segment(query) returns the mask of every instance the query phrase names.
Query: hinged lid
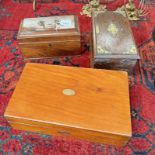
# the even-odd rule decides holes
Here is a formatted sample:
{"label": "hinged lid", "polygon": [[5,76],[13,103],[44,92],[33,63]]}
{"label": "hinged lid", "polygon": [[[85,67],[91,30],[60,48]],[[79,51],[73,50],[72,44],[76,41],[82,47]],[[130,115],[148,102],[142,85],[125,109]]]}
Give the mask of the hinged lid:
{"label": "hinged lid", "polygon": [[[41,124],[41,127],[44,126],[47,128],[53,125],[70,127],[76,130],[76,133],[78,133],[78,129],[86,131],[92,131],[94,136],[94,141],[104,141],[109,136],[105,135],[105,139],[99,136],[95,137],[95,133],[105,134],[111,135],[110,142],[114,136],[116,141],[116,135],[122,136],[118,139],[124,141],[126,139],[122,137],[130,137],[131,135],[131,128],[130,109],[129,98],[128,81],[128,77],[126,72],[118,71],[112,71],[95,69],[79,68],[73,67],[55,66],[44,64],[35,64],[27,63],[23,71],[19,81],[8,105],[5,112],[5,116],[9,122],[33,125]],[[118,143],[114,141],[113,144]]]}
{"label": "hinged lid", "polygon": [[132,33],[128,19],[126,18],[122,15],[121,14],[108,11],[104,12],[100,11],[97,11],[93,13],[93,37],[94,53],[94,57],[97,58],[125,58],[138,59],[139,57],[137,49]]}
{"label": "hinged lid", "polygon": [[[23,41],[24,40],[29,39],[29,41],[35,41],[36,38],[41,38],[41,40],[43,40],[42,38],[48,38],[48,40],[55,40],[53,41],[60,40],[58,41],[64,40],[70,40],[72,36],[72,39],[76,39],[80,34],[78,20],[77,16],[71,15],[67,15],[65,16],[55,16],[45,17],[31,18],[27,18],[22,21],[20,27],[17,38],[18,38],[19,41]],[[65,36],[65,39],[64,38]]]}

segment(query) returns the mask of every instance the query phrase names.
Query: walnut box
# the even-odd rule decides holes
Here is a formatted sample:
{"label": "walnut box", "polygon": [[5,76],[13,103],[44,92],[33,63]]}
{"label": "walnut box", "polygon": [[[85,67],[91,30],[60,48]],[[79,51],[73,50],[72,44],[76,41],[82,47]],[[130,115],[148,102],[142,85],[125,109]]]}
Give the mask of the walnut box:
{"label": "walnut box", "polygon": [[129,100],[128,77],[126,72],[120,71],[114,71],[86,68],[58,66],[43,64],[39,64],[27,63],[24,69],[14,92],[9,102],[4,115],[5,117],[13,128],[27,131],[38,132],[60,136],[67,136],[73,138],[77,138],[91,141],[119,146],[125,145],[130,138],[132,133],[131,128],[130,105]]}
{"label": "walnut box", "polygon": [[103,12],[101,11],[95,11],[97,12],[93,12],[93,18],[92,16],[93,22],[93,59],[92,61],[93,67],[97,68],[101,68],[117,70],[121,70],[128,71],[128,73],[130,73],[139,58],[139,56],[135,42],[132,33],[128,19],[126,18],[122,15],[118,13],[110,11]]}
{"label": "walnut box", "polygon": [[25,58],[39,58],[44,57],[59,56],[81,54],[80,32],[79,27],[78,20],[77,16],[71,15],[67,15],[65,16],[55,16],[47,17],[31,18],[27,18],[22,21],[19,30],[17,38],[19,43],[19,46]]}

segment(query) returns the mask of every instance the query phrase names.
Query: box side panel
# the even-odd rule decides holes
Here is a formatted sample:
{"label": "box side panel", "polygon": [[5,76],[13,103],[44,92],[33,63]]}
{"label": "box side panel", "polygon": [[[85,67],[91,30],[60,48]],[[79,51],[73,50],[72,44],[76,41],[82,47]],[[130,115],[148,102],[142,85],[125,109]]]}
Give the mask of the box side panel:
{"label": "box side panel", "polygon": [[10,125],[15,129],[29,131],[33,132],[37,132],[45,134],[53,135],[58,136],[63,136],[67,137],[76,138],[83,140],[88,140],[92,142],[107,144],[118,146],[122,146],[126,144],[131,137],[131,133],[130,133],[127,135],[122,135],[118,133],[113,134],[111,133],[106,132],[94,131],[89,130],[76,127],[67,126],[63,125],[50,124],[40,123],[40,125],[38,124],[30,124],[20,123],[9,121]]}
{"label": "box side panel", "polygon": [[123,58],[115,59],[117,58],[113,59],[109,58],[95,59],[94,57],[94,68],[105,69],[120,70],[126,71],[130,74],[132,71],[137,62],[137,59],[129,59]]}
{"label": "box side panel", "polygon": [[81,47],[80,40],[76,41],[56,42],[43,42],[27,43],[20,43],[19,46],[20,47],[23,54],[25,58],[36,58],[47,57],[58,56],[71,55],[80,54],[81,52]]}

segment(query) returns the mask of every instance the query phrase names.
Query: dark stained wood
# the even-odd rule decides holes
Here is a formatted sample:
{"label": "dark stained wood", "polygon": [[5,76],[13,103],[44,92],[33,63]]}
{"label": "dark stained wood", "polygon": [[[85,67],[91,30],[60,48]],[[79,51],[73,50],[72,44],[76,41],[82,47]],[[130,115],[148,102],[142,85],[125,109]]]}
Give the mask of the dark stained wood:
{"label": "dark stained wood", "polygon": [[[70,67],[46,65],[47,64],[35,64],[27,63],[14,92],[9,102],[4,115],[5,117],[13,128],[18,129],[49,134],[68,136],[91,141],[119,146],[125,145],[132,135],[131,126],[130,109],[128,83],[128,77],[126,72],[118,71],[114,71],[85,68]],[[70,91],[66,91],[66,89],[70,89]]]}
{"label": "dark stained wood", "polygon": [[105,12],[94,12],[93,15],[93,55],[94,67],[97,68],[101,68],[119,70],[124,70],[130,72],[133,68],[139,58],[139,56],[135,42],[132,33],[128,19],[124,17],[121,14],[113,12],[107,11]]}
{"label": "dark stained wood", "polygon": [[42,22],[43,21],[50,21],[51,19],[51,24],[54,24],[54,20],[55,22],[58,17],[59,20],[63,20],[63,18],[68,17],[73,22],[75,26],[71,28],[66,28],[62,29],[51,27],[46,27],[39,29],[37,29],[39,28],[34,26],[34,27],[30,25],[30,27],[23,27],[26,22],[25,20],[21,23],[17,38],[19,43],[19,46],[25,58],[34,58],[47,57],[58,56],[71,55],[80,54],[81,52],[80,33],[77,16],[70,15],[68,16],[58,16],[48,17],[32,18],[29,20],[34,20],[38,19]]}

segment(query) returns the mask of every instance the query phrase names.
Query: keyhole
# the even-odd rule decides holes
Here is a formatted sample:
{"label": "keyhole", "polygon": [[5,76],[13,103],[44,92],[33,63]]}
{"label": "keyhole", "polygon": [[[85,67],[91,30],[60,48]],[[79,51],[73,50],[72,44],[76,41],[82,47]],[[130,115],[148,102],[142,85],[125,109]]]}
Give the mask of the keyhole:
{"label": "keyhole", "polygon": [[47,46],[51,47],[53,45],[51,43]]}

